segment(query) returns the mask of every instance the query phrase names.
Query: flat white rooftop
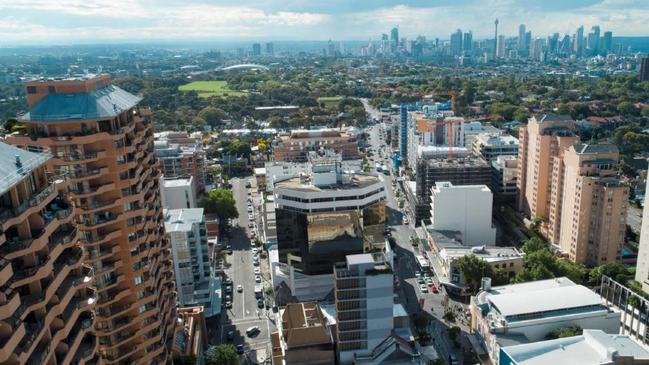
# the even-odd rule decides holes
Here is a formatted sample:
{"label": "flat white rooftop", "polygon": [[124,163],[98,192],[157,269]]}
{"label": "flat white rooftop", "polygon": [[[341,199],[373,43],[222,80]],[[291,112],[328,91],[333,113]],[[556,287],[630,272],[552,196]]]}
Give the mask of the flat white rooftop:
{"label": "flat white rooftop", "polygon": [[165,189],[166,188],[177,187],[187,187],[191,186],[191,181],[192,177],[188,178],[167,179],[163,180]]}
{"label": "flat white rooftop", "polygon": [[582,336],[577,336],[552,340],[512,346],[502,348],[502,351],[512,359],[516,365],[569,365],[578,364],[582,365],[613,364],[615,359],[619,357],[631,357],[637,360],[649,360],[649,352],[644,348],[627,336],[607,334],[600,330],[591,330],[585,329]]}

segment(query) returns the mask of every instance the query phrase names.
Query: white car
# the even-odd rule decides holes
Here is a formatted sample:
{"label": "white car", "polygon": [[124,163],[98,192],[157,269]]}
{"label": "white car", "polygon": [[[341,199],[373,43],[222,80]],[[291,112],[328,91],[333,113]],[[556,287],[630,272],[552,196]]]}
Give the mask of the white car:
{"label": "white car", "polygon": [[255,279],[256,283],[261,283],[261,276],[259,275],[255,275]]}
{"label": "white car", "polygon": [[249,205],[247,208],[248,213],[249,212],[252,212],[253,210],[252,206]]}
{"label": "white car", "polygon": [[[252,247],[251,252],[252,250],[253,255],[256,255],[258,253],[258,249],[256,247]],[[251,244],[254,244],[254,241],[251,241]]]}
{"label": "white car", "polygon": [[243,292],[243,286],[241,285],[237,285],[237,292],[239,292],[239,293]]}
{"label": "white car", "polygon": [[429,293],[428,288],[426,284],[420,284],[420,289],[422,293]]}
{"label": "white car", "polygon": [[255,267],[254,269],[254,273],[257,275],[261,274],[260,273],[260,269],[259,267]]}

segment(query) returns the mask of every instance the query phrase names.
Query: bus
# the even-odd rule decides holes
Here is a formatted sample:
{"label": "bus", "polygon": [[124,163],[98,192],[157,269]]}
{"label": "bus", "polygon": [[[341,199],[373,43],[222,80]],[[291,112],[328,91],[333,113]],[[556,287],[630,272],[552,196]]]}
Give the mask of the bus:
{"label": "bus", "polygon": [[430,265],[429,263],[424,256],[420,255],[416,255],[416,258],[419,269],[423,272],[430,272]]}

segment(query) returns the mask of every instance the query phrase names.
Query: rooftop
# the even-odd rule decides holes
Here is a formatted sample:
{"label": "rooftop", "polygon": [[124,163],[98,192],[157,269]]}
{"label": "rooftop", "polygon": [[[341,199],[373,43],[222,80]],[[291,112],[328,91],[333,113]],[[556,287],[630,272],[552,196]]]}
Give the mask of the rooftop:
{"label": "rooftop", "polygon": [[483,291],[478,295],[483,302],[489,302],[492,308],[505,317],[519,316],[527,314],[549,312],[560,310],[575,309],[602,305],[601,297],[584,286],[578,285],[566,278],[559,278],[495,287],[488,291]]}
{"label": "rooftop", "polygon": [[46,153],[36,153],[21,149],[0,141],[0,156],[4,156],[0,161],[0,190],[0,195],[7,191],[23,179],[35,169],[42,165],[51,158],[51,155]]}
{"label": "rooftop", "polygon": [[192,182],[193,177],[188,177],[190,178],[181,178],[165,179],[163,180],[164,186],[164,188],[183,187],[190,187]]}
{"label": "rooftop", "polygon": [[535,117],[535,118],[539,123],[546,122],[570,122],[574,120],[568,115],[550,114],[537,114],[533,116]]}
{"label": "rooftop", "polygon": [[513,247],[482,246],[480,247],[460,247],[457,246],[453,247],[445,247],[440,252],[440,257],[447,259],[460,258],[472,254],[479,258],[480,258],[487,262],[495,262],[503,260],[510,260],[514,258],[523,258],[525,254]]}
{"label": "rooftop", "polygon": [[428,167],[433,168],[458,168],[485,167],[489,168],[489,165],[483,158],[471,156],[471,157],[458,158],[446,159],[435,159],[427,160]]}
{"label": "rooftop", "polygon": [[578,154],[586,154],[607,153],[618,153],[619,151],[616,145],[612,144],[577,144],[573,146],[575,150]]}
{"label": "rooftop", "polygon": [[501,147],[504,146],[519,146],[519,140],[511,135],[505,134],[482,133],[476,136],[476,140],[480,143],[480,142],[487,146]]}
{"label": "rooftop", "polygon": [[346,256],[348,266],[366,264],[371,264],[375,262],[374,258],[372,254],[366,253],[368,254],[363,254],[349,255]]}
{"label": "rooftop", "polygon": [[649,360],[649,352],[643,347],[634,341],[629,336],[608,334],[600,330],[584,329],[583,335],[505,347],[501,348],[513,361],[514,365],[543,365],[547,364],[562,365],[580,364],[585,365],[608,364],[621,357],[633,358],[637,360]]}
{"label": "rooftop", "polygon": [[185,209],[172,209],[164,211],[165,223],[166,232],[186,232],[192,230],[192,225],[203,221],[203,215],[204,211],[203,208],[189,208]]}
{"label": "rooftop", "polygon": [[89,120],[114,117],[134,107],[140,102],[141,98],[131,94],[116,86],[109,85],[95,91],[70,94],[49,94],[44,97],[27,113],[20,118],[24,120],[43,121]]}
{"label": "rooftop", "polygon": [[275,189],[287,189],[308,192],[317,192],[337,190],[346,190],[364,188],[381,182],[378,176],[357,173],[353,173],[351,176],[350,182],[346,184],[338,184],[327,186],[319,186],[313,185],[311,180],[300,176],[294,177],[275,183]]}

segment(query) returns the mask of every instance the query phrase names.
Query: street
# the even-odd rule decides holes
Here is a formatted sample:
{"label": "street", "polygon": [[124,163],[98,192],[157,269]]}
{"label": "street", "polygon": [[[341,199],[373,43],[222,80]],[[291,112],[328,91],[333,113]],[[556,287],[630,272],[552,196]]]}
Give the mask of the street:
{"label": "street", "polygon": [[[463,361],[462,351],[458,351],[452,344],[447,331],[449,326],[442,318],[446,310],[444,303],[446,299],[450,308],[456,308],[456,319],[462,317],[465,309],[464,305],[446,298],[446,295],[433,274],[433,282],[439,289],[439,293],[434,293],[430,290],[426,293],[422,293],[415,272],[421,272],[415,255],[422,255],[419,250],[423,248],[423,244],[413,248],[410,237],[417,237],[414,227],[410,225],[403,225],[402,213],[406,209],[399,209],[395,193],[399,186],[392,187],[392,176],[384,175],[384,181],[387,193],[386,210],[388,221],[388,226],[396,243],[394,248],[395,254],[395,271],[398,277],[395,284],[395,291],[402,300],[404,307],[411,318],[418,314],[428,318],[428,332],[440,356],[447,361],[452,353],[462,365]],[[368,141],[373,153],[375,161],[389,166],[392,171],[390,157],[392,153],[389,147],[385,145],[382,131],[382,122],[367,128]],[[469,342],[462,335],[458,339],[460,344]],[[464,332],[468,331],[467,326],[455,323]],[[379,115],[375,109],[370,115]],[[421,299],[423,299],[423,308],[419,307]],[[365,104],[367,110],[369,105]],[[383,148],[383,153],[379,152]]]}
{"label": "street", "polygon": [[[232,238],[228,241],[234,253],[228,256],[227,260],[230,265],[226,272],[232,280],[233,290],[231,296],[232,308],[224,310],[220,338],[223,343],[227,342],[227,335],[228,331],[234,331],[234,338],[231,342],[235,345],[244,344],[245,353],[241,363],[258,363],[267,359],[270,352],[270,333],[275,329],[273,324],[268,319],[265,309],[258,308],[254,290],[256,284],[255,279],[254,268],[259,266],[253,266],[253,257],[251,241],[248,234],[252,231],[249,225],[250,221],[248,217],[248,198],[253,196],[247,194],[249,190],[245,186],[247,182],[253,180],[249,178],[243,179],[234,178],[230,181],[238,212],[239,218],[233,220]],[[252,338],[246,335],[246,329],[257,325],[259,332]],[[238,284],[244,288],[240,294],[237,289]],[[222,301],[227,302],[227,297]]]}

